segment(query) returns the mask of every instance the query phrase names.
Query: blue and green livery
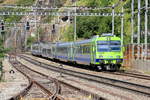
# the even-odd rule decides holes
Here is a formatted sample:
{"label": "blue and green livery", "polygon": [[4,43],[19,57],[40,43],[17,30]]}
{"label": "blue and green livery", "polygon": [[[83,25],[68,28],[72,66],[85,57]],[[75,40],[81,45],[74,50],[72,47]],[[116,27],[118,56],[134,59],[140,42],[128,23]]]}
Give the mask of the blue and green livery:
{"label": "blue and green livery", "polygon": [[[123,60],[123,48],[121,44],[121,40],[119,37],[109,34],[105,34],[100,37],[98,36],[93,37],[92,39],[83,40],[81,41],[69,42],[61,43],[63,42],[56,43],[51,46],[48,48],[46,49],[49,51],[47,55],[47,57],[52,58],[50,59],[55,59],[67,62],[70,62],[80,64],[89,65],[90,67],[94,67],[103,70],[119,70],[122,64]],[[45,52],[44,54],[42,54],[40,55],[46,56]],[[42,50],[41,48],[40,50]],[[34,49],[33,51],[35,51]],[[51,54],[50,52],[51,50]]]}

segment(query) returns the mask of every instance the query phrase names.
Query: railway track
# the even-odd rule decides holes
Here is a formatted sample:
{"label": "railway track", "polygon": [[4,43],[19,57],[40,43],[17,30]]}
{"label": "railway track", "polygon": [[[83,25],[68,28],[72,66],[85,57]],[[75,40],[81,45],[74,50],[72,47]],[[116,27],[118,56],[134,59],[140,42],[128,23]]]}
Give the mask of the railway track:
{"label": "railway track", "polygon": [[125,72],[103,72],[106,73],[117,75],[125,76],[137,78],[146,80],[150,80],[150,76],[146,75],[143,75],[129,72],[123,71]]}
{"label": "railway track", "polygon": [[[103,71],[103,73],[111,74],[115,75],[126,76],[140,79],[149,80],[150,80],[150,75],[144,75],[136,73],[130,72],[123,70],[122,70],[118,72],[113,72]],[[26,55],[32,55],[30,54],[26,53],[28,54]]]}
{"label": "railway track", "polygon": [[[118,80],[114,79],[101,76],[93,75],[94,74],[89,74],[81,72],[79,72],[67,69],[61,68],[62,73],[65,74],[70,75],[81,78],[92,81],[107,85],[112,86],[117,88],[126,90],[132,92],[136,93],[150,97],[150,87],[148,86],[146,86],[138,84],[125,81]],[[49,70],[52,70],[58,72],[60,68],[56,66],[43,63],[26,56],[19,56],[25,60],[30,62],[41,67],[45,68]]]}
{"label": "railway track", "polygon": [[29,84],[22,92],[15,96],[9,99],[12,100],[20,100],[22,98],[30,99],[33,98],[44,98],[48,100],[48,99],[53,100],[63,100],[63,98],[59,96],[56,95],[59,94],[60,87],[58,82],[54,79],[53,78],[49,78],[49,77],[41,73],[35,71],[23,65],[16,60],[15,57],[11,57],[13,58],[10,58],[10,62],[12,65],[14,67],[25,76],[28,78],[29,82]]}
{"label": "railway track", "polygon": [[[36,71],[24,65],[18,61],[17,62],[16,58],[12,58],[11,57],[10,62],[15,68],[29,79],[29,84],[26,89],[25,89],[20,93],[9,100],[18,100],[22,98],[27,98],[31,97],[38,98],[46,98],[46,100],[70,100],[67,98],[71,95],[65,91],[71,92],[74,98],[78,98],[82,96],[82,97],[87,98],[85,97],[91,96],[92,98],[92,100],[106,100],[100,96],[99,95],[88,92],[88,90],[83,90],[79,88],[75,87],[72,85],[65,83],[61,81],[59,81],[46,75]],[[64,90],[66,93],[63,93]],[[37,89],[37,87],[39,88],[41,89]],[[64,94],[61,94],[62,93]]]}

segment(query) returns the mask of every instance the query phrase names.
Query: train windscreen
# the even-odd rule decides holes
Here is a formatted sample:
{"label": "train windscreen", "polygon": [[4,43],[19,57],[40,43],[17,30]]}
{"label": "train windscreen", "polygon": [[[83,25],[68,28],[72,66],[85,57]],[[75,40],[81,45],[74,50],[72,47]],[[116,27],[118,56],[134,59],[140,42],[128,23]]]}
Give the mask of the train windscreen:
{"label": "train windscreen", "polygon": [[98,52],[119,52],[121,49],[121,42],[119,41],[97,41],[97,46]]}

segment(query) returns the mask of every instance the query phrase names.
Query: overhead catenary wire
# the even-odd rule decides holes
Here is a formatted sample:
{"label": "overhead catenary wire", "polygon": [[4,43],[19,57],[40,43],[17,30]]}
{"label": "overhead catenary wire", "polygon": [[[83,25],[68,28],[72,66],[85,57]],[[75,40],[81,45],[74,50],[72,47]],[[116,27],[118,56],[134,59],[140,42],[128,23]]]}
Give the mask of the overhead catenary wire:
{"label": "overhead catenary wire", "polygon": [[[7,11],[3,12],[5,11],[1,12],[0,13],[1,16],[8,15],[18,15],[22,16],[27,15],[42,15],[40,16],[44,15],[59,16],[69,16],[67,15],[74,16],[112,16],[112,13],[92,13],[88,12],[84,13],[76,13],[68,12],[70,13],[66,12],[19,12]],[[121,13],[114,13],[114,16],[122,16],[125,14]]]}

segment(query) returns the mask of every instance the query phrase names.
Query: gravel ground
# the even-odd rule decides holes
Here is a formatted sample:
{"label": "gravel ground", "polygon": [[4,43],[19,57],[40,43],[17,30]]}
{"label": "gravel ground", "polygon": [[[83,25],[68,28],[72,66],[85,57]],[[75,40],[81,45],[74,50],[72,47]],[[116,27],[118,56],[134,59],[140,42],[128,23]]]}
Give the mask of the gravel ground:
{"label": "gravel ground", "polygon": [[48,95],[44,93],[41,89],[34,84],[30,90],[29,90],[27,95],[23,98],[25,98],[25,100],[34,100],[34,98],[39,99],[39,100],[43,98],[43,99],[47,99],[48,100]]}
{"label": "gravel ground", "polygon": [[[3,82],[0,83],[0,100],[7,100],[12,97],[16,95],[22,91],[26,86],[27,88],[28,82],[28,80],[20,73],[12,67],[8,61],[8,59],[5,59],[3,62],[3,67],[4,65],[3,70],[4,68]],[[16,73],[10,73],[10,72],[12,70]]]}
{"label": "gravel ground", "polygon": [[[61,96],[65,98],[65,100],[91,100],[91,99],[92,97],[88,95],[85,93],[82,92],[84,91],[80,91],[72,89],[71,89],[61,84],[61,91],[62,89],[60,96]],[[42,68],[43,69],[36,67],[38,66],[32,65],[34,64],[29,63],[26,61],[22,59],[18,61],[22,61],[20,62],[27,66],[37,71],[42,72],[47,75],[50,75],[48,76],[58,79],[62,80],[60,79],[62,78],[58,76],[61,74],[57,73],[56,74],[56,76],[52,76],[55,74],[55,73],[53,72],[51,71],[43,72],[43,70],[46,70]],[[96,99],[92,99],[93,100],[94,100]],[[42,71],[40,71],[41,69]],[[53,75],[52,73],[53,73],[54,73]],[[53,87],[54,89],[54,86]]]}
{"label": "gravel ground", "polygon": [[[126,91],[122,90],[109,86],[108,86],[101,84],[93,82],[92,82],[85,80],[70,76],[66,75],[63,75],[66,77],[60,77],[60,73],[55,73],[57,72],[50,71],[46,69],[38,67],[37,66],[26,61],[22,59],[17,59],[19,60],[23,63],[27,65],[35,70],[39,71],[46,74],[50,76],[58,79],[73,85],[89,91],[93,93],[94,93],[98,94],[107,99],[112,100],[149,100],[150,98],[143,96],[139,95]],[[53,62],[49,62],[39,58],[36,58],[36,60],[40,60],[40,61],[49,63],[54,64]],[[65,66],[63,67],[67,67],[69,66]],[[83,70],[82,68],[81,70]],[[89,97],[90,99],[90,96]]]}

